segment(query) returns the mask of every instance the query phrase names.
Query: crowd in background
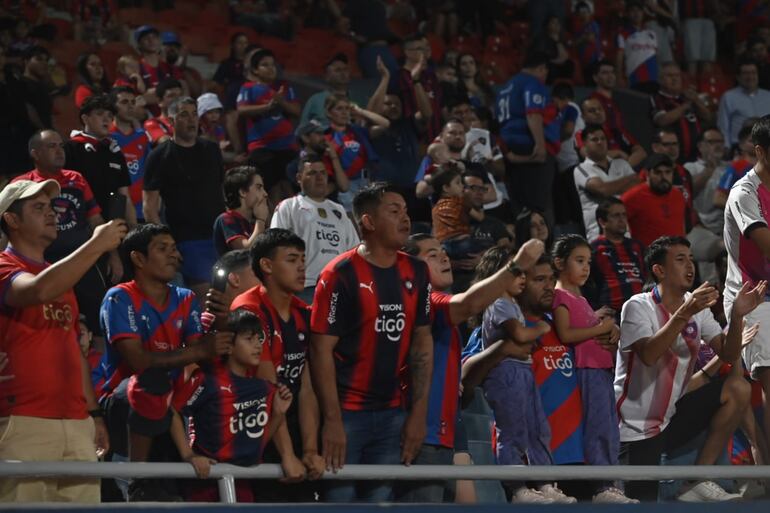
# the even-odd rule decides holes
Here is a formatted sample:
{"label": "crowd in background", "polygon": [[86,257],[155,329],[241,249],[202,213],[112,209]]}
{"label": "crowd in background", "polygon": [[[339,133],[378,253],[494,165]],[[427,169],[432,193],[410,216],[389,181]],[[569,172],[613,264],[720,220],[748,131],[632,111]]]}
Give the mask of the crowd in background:
{"label": "crowd in background", "polygon": [[[346,464],[473,464],[463,415],[478,407],[495,418],[494,459],[499,464],[629,464],[694,463],[764,464],[768,458],[770,412],[761,397],[770,393],[770,334],[762,328],[770,237],[766,220],[770,139],[770,7],[761,2],[686,0],[609,1],[241,0],[206,5],[207,12],[227,12],[228,53],[211,76],[198,69],[185,32],[158,29],[152,18],[125,21],[134,3],[91,0],[46,3],[21,0],[0,5],[0,170],[6,183],[0,197],[5,252],[0,256],[0,460],[189,461],[203,479],[213,463],[281,463],[285,481],[237,483],[238,501],[331,501],[476,502],[471,482],[323,483],[317,478]],[[652,482],[502,482],[507,500],[526,503],[631,502],[675,497],[686,502],[734,500],[764,494],[763,483],[685,482],[665,490]],[[0,489],[3,500],[218,500],[214,483],[103,480],[68,485],[56,480],[8,480]],[[74,63],[55,60],[65,40],[88,46]],[[320,47],[311,63],[286,48],[307,48],[308,37]],[[324,87],[306,94],[310,70],[322,72]],[[175,12],[173,2],[152,1],[156,16]],[[40,380],[41,364],[61,369]]]}

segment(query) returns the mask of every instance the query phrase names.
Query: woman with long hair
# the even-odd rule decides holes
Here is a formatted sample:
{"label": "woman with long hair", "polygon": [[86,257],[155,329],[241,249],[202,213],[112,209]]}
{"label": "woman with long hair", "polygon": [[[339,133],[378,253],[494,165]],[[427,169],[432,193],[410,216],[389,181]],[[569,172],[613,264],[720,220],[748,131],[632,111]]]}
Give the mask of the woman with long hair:
{"label": "woman with long hair", "polygon": [[456,67],[458,80],[457,87],[458,93],[468,97],[474,107],[492,107],[494,102],[495,96],[494,92],[490,86],[484,81],[479,70],[475,57],[467,52],[458,56]]}
{"label": "woman with long hair", "polygon": [[110,92],[110,84],[100,58],[96,53],[89,52],[81,55],[78,59],[76,65],[77,74],[80,82],[76,89],[74,94],[76,107],[79,108],[88,97],[98,94],[105,94]]}

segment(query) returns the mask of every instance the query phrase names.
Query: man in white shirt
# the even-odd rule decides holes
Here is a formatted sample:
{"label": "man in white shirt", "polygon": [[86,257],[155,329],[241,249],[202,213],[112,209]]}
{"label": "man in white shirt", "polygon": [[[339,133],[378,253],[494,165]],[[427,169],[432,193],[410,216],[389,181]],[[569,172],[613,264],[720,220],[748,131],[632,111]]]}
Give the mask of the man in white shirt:
{"label": "man in white shirt", "polygon": [[[689,241],[682,237],[666,237],[655,240],[647,249],[645,263],[656,284],[651,292],[637,294],[624,304],[621,315],[621,336],[616,367],[615,390],[620,423],[620,439],[627,452],[630,465],[659,465],[662,453],[671,453],[707,429],[708,435],[694,462],[699,465],[713,465],[724,450],[729,439],[742,420],[750,400],[750,386],[740,374],[732,373],[726,378],[709,375],[706,368],[694,377],[694,367],[702,341],[709,344],[723,361],[739,365],[744,319],[763,299],[767,282],[762,281],[752,289],[747,285],[740,290],[729,318],[729,329],[725,335],[709,309],[718,299],[718,291],[706,281],[691,294],[695,269]],[[740,495],[728,493],[713,481],[686,484],[677,500],[691,502],[709,502],[741,499]],[[630,482],[627,487],[628,496],[642,500],[658,500],[658,482]]]}
{"label": "man in white shirt", "polygon": [[[728,254],[728,267],[724,293],[724,308],[727,315],[736,308],[739,292],[744,285],[761,282],[770,278],[770,267],[768,263],[770,255],[770,192],[770,116],[764,116],[753,127],[751,137],[757,160],[755,166],[733,185],[728,196],[724,218],[724,241]],[[770,407],[767,399],[770,395],[770,304],[766,296],[763,303],[747,318],[747,322],[760,322],[760,329],[755,341],[743,350],[743,358],[752,378],[760,382],[764,392],[764,426],[770,426]],[[766,439],[770,439],[770,430],[765,429]]]}
{"label": "man in white shirt", "polygon": [[582,163],[575,167],[573,173],[576,187],[578,191],[582,208],[584,224],[587,238],[590,242],[600,235],[599,228],[596,219],[596,209],[600,201],[611,196],[617,196],[639,183],[639,178],[627,161],[620,159],[609,159],[608,154],[607,138],[602,125],[589,125],[581,132],[586,158]]}
{"label": "man in white shirt", "polygon": [[301,157],[298,169],[297,178],[301,190],[300,194],[278,203],[271,221],[271,228],[284,228],[292,231],[301,237],[306,245],[306,267],[305,290],[296,296],[309,304],[312,303],[317,278],[327,263],[340,254],[359,244],[359,237],[352,222],[341,205],[326,198],[327,192],[328,176],[322,159],[312,153]]}

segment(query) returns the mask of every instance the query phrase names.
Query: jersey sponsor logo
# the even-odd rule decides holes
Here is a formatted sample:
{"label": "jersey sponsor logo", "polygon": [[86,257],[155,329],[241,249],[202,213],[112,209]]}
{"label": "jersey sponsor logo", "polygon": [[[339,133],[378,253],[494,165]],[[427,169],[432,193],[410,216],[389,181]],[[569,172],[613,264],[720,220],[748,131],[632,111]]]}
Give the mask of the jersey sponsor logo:
{"label": "jersey sponsor logo", "polygon": [[403,304],[380,304],[379,307],[382,314],[375,319],[375,332],[384,334],[392,342],[399,342],[406,325],[406,315],[403,311]]}
{"label": "jersey sponsor logo", "polygon": [[[127,312],[127,316],[130,330],[137,333],[138,329],[136,321],[136,317],[133,305],[128,305]],[[114,296],[112,297],[117,300]]]}
{"label": "jersey sponsor logo", "polygon": [[[233,403],[234,409],[239,412],[229,418],[229,427],[231,434],[237,434],[244,431],[248,437],[254,439],[260,438],[264,435],[265,427],[268,423],[269,417],[265,398],[261,398],[241,403]],[[256,408],[257,411],[249,413],[245,410]]]}
{"label": "jersey sponsor logo", "polygon": [[[331,297],[329,311],[327,318],[327,324],[332,325],[336,323],[336,316],[337,304],[339,296],[339,292],[332,292]],[[325,288],[325,283],[322,282]]]}
{"label": "jersey sponsor logo", "polygon": [[50,303],[42,305],[44,320],[51,321],[58,323],[63,330],[69,330],[73,322],[72,310],[70,305],[58,303]]}
{"label": "jersey sponsor logo", "polygon": [[[573,367],[573,363],[568,354],[562,354],[561,356],[555,357],[551,355],[545,355],[543,358],[543,363],[546,369],[552,371],[557,370],[561,372],[564,377],[572,377],[574,372]],[[564,347],[559,347],[560,352],[564,350]]]}
{"label": "jersey sponsor logo", "polygon": [[171,349],[171,345],[169,343],[161,341],[155,340],[151,343],[157,350],[162,351],[168,351]]}
{"label": "jersey sponsor logo", "polygon": [[367,290],[371,293],[374,294],[373,287],[373,281],[370,281],[369,284],[361,283],[359,283],[359,287]]}
{"label": "jersey sponsor logo", "polygon": [[340,242],[340,236],[337,230],[328,231],[321,229],[316,231],[316,236],[317,240],[322,241],[328,242],[331,246],[335,247],[339,246]]}
{"label": "jersey sponsor logo", "polygon": [[353,152],[358,152],[361,146],[359,142],[354,140],[348,140],[344,142],[344,145],[347,150],[348,149]]}

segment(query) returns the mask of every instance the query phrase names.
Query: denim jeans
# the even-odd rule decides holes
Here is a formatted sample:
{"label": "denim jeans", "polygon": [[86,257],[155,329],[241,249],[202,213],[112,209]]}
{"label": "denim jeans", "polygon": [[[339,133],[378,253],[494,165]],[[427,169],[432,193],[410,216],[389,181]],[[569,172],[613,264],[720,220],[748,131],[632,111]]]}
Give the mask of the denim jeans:
{"label": "denim jeans", "polygon": [[[401,408],[395,409],[354,411],[342,410],[342,419],[347,440],[345,464],[400,464],[400,437],[406,414]],[[388,481],[355,482],[347,481],[329,481],[325,495],[325,502],[346,503],[355,501],[368,502],[383,502],[391,500],[392,482]]]}
{"label": "denim jeans", "polygon": [[[400,481],[396,486],[396,499],[399,502],[412,503],[443,503],[444,493],[447,481],[416,481]],[[413,464],[418,465],[453,465],[454,450],[450,448],[433,445],[423,444],[419,454]]]}

